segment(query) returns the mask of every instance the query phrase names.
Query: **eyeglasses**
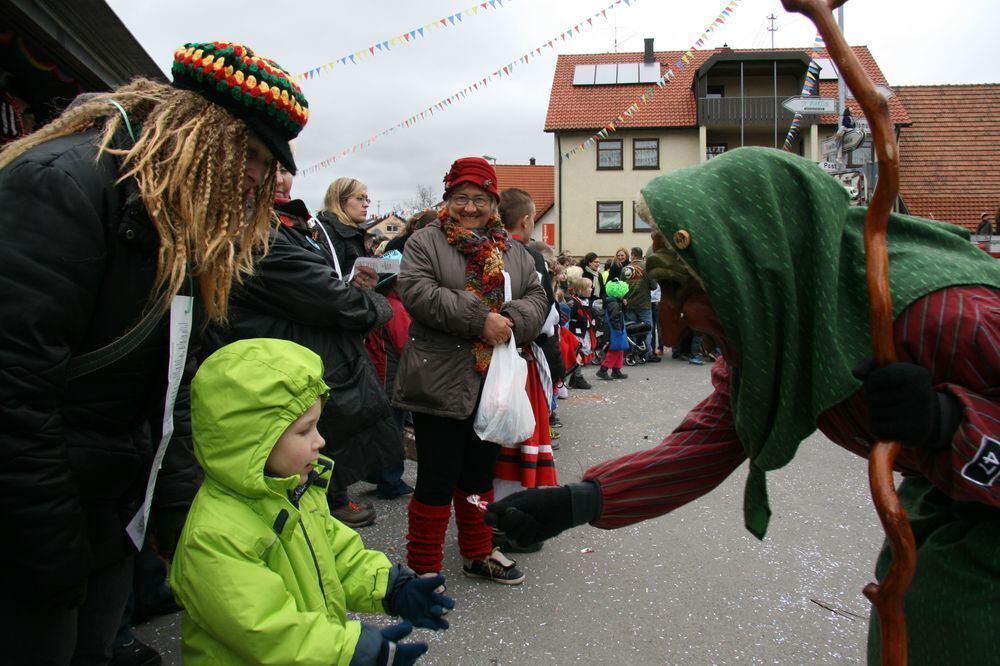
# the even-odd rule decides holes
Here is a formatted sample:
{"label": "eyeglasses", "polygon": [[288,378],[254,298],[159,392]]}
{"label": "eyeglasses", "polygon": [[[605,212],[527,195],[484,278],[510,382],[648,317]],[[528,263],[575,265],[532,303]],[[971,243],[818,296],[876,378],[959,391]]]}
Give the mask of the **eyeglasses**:
{"label": "eyeglasses", "polygon": [[491,200],[489,197],[479,196],[473,198],[463,195],[458,195],[451,197],[450,202],[459,207],[465,207],[470,201],[478,208],[485,208],[490,204]]}
{"label": "eyeglasses", "polygon": [[371,199],[366,195],[358,195],[360,196],[353,197],[353,198],[362,203],[369,203],[370,205]]}

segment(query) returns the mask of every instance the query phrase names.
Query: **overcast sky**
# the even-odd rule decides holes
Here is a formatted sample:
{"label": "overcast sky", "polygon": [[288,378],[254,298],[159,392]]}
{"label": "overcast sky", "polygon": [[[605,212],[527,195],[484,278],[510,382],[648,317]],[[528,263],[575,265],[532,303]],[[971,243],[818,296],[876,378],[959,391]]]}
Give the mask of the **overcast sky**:
{"label": "overcast sky", "polygon": [[[656,50],[686,50],[726,5],[722,0],[632,0],[631,6],[621,5],[570,39],[562,40],[506,77],[406,129],[400,129],[323,170],[296,179],[292,194],[317,208],[329,183],[339,176],[353,176],[368,184],[373,212],[387,212],[414,198],[419,184],[440,192],[442,177],[453,159],[467,155],[492,155],[502,164],[525,164],[534,156],[540,165],[554,163],[553,137],[543,129],[557,54],[642,50],[643,37],[654,37]],[[357,65],[337,66],[317,78],[299,83],[310,103],[310,120],[297,142],[296,160],[300,169],[340,153],[479,80],[610,5],[612,0],[506,0],[446,28],[426,31],[424,37],[363,60]],[[275,2],[108,0],[109,4],[163,70],[168,71],[174,47],[188,41],[238,40],[297,74],[472,7],[472,0],[369,0],[354,2],[310,0]],[[868,46],[891,84],[1000,83],[996,30],[1000,22],[1000,1],[970,0],[950,6],[928,0],[852,0],[845,6],[845,30],[849,43]],[[784,13],[779,0],[743,0],[725,26],[711,34],[707,47],[759,48],[771,46],[768,15],[775,14],[775,47],[809,47],[816,31],[804,17]]]}

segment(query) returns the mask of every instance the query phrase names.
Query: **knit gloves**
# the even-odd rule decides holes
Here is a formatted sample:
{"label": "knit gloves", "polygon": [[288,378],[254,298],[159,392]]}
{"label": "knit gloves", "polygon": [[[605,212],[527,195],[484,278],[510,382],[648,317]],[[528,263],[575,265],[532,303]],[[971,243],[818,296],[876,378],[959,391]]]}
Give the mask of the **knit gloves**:
{"label": "knit gloves", "polygon": [[532,489],[513,494],[502,500],[488,504],[484,519],[487,523],[505,532],[508,537],[520,545],[526,546],[555,536],[567,529],[593,521],[601,514],[602,502],[600,488],[595,482],[587,481],[558,487]]}
{"label": "knit gloves", "polygon": [[439,574],[432,576],[420,577],[408,567],[397,565],[396,570],[390,578],[389,588],[383,601],[383,606],[388,614],[401,617],[412,622],[415,626],[435,630],[443,630],[449,628],[449,622],[442,616],[455,607],[454,599],[444,594],[445,577]]}
{"label": "knit gloves", "polygon": [[950,394],[934,391],[929,371],[921,366],[909,363],[892,363],[875,369],[869,357],[853,369],[854,376],[863,381],[865,400],[868,406],[872,434],[882,441],[899,441],[905,446],[937,450],[948,446],[961,421],[962,411],[960,403]]}

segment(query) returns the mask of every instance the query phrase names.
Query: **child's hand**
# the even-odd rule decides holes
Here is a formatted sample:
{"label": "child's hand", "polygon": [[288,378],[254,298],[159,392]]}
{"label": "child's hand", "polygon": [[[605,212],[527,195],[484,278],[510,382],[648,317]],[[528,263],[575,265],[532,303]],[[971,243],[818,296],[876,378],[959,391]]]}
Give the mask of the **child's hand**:
{"label": "child's hand", "polygon": [[388,592],[383,604],[390,615],[396,615],[411,621],[418,627],[436,630],[449,628],[449,622],[442,616],[455,607],[455,601],[444,593],[445,576],[438,574],[430,577],[419,577],[412,575]]}
{"label": "child's hand", "polygon": [[381,630],[383,642],[378,657],[378,666],[412,666],[428,649],[428,644],[421,642],[399,642],[412,632],[413,626],[410,622],[404,622],[385,628]]}

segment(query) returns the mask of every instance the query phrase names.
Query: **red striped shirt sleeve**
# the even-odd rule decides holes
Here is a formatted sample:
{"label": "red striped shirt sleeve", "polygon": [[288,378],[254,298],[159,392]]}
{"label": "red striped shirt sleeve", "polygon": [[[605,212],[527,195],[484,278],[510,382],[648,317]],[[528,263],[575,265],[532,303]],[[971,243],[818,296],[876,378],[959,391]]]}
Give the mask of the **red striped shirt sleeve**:
{"label": "red striped shirt sleeve", "polygon": [[960,501],[975,501],[1000,508],[1000,460],[998,456],[1000,433],[1000,290],[982,286],[948,287],[932,293],[910,305],[895,321],[896,345],[898,360],[922,365],[930,371],[936,391],[949,393],[959,401],[963,410],[962,419],[949,447],[935,453],[916,452],[916,467],[937,487],[954,499]]}
{"label": "red striped shirt sleeve", "polygon": [[729,368],[721,357],[712,368],[713,392],[687,414],[683,422],[656,447],[597,464],[584,474],[584,480],[596,481],[600,485],[604,502],[601,516],[592,523],[598,528],[613,529],[659,516],[696,499],[721,484],[746,458],[734,428],[730,405]]}

